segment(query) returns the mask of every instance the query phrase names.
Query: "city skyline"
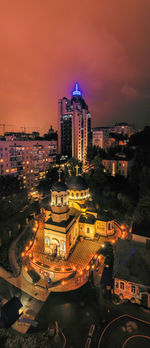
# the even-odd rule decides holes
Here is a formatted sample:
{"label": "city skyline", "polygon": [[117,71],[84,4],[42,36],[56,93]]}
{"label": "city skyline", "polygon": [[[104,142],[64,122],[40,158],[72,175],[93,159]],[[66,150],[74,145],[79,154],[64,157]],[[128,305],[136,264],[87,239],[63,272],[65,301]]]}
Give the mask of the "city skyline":
{"label": "city skyline", "polygon": [[41,1],[29,3],[16,1],[12,2],[8,0],[1,5],[1,32],[0,36],[1,56],[0,74],[1,78],[0,89],[0,122],[12,125],[18,129],[23,126],[35,128],[39,127],[42,134],[48,129],[51,123],[57,129],[57,103],[59,98],[70,97],[74,85],[77,80],[93,116],[92,121],[92,127],[105,126],[119,122],[134,123],[139,129],[149,124],[149,101],[150,79],[148,66],[150,57],[149,42],[149,17],[150,3],[146,0],[142,1],[130,1],[102,3],[96,0],[91,3],[76,1],[74,11],[68,0],[53,5],[46,1],[41,5]]}

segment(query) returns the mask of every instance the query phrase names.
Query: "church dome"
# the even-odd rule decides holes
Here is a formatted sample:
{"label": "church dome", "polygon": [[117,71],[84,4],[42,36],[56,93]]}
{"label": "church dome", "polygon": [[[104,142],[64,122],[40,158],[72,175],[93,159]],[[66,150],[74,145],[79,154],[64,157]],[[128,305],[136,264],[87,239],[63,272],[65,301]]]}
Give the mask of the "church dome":
{"label": "church dome", "polygon": [[78,191],[87,190],[88,188],[88,186],[85,181],[81,176],[72,176],[69,180],[67,186],[68,184],[68,189],[74,191]]}
{"label": "church dome", "polygon": [[59,192],[63,191],[67,191],[68,189],[67,185],[60,181],[61,182],[57,181],[59,182],[54,183],[52,186],[51,190],[54,191]]}

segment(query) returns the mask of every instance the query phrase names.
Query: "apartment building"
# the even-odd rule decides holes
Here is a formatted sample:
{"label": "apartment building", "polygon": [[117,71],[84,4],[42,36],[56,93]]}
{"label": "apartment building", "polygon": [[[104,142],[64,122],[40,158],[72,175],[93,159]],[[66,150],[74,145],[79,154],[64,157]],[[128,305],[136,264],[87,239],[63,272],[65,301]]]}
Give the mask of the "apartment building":
{"label": "apartment building", "polygon": [[32,140],[24,137],[19,139],[16,135],[9,135],[3,137],[0,141],[0,175],[14,175],[23,180],[24,187],[30,188],[38,186],[39,180],[45,178],[46,173],[51,163],[55,162],[57,150],[57,143],[54,139],[53,141],[44,140],[41,138],[37,140]]}

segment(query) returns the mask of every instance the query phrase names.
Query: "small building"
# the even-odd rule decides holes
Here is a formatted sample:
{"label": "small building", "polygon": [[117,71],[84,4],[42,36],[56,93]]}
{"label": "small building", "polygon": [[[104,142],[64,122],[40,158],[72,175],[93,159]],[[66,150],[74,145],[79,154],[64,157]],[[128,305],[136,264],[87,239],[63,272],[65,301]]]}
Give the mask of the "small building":
{"label": "small building", "polygon": [[127,299],[134,303],[140,304],[150,309],[150,263],[149,250],[144,244],[138,242],[126,240],[118,239],[115,250],[114,261],[114,293],[120,297],[123,300]]}
{"label": "small building", "polygon": [[3,306],[1,309],[1,319],[4,324],[5,329],[6,328],[9,328],[15,321],[19,319],[23,312],[22,308],[23,306],[19,299],[15,296],[12,298],[5,304]]}
{"label": "small building", "polygon": [[112,176],[121,175],[127,178],[128,173],[129,161],[125,158],[119,158],[116,156],[112,158],[106,158],[102,160],[102,163],[108,173]]}
{"label": "small building", "polygon": [[139,225],[133,224],[132,229],[132,240],[138,242],[143,243],[150,247],[150,226],[146,225]]}

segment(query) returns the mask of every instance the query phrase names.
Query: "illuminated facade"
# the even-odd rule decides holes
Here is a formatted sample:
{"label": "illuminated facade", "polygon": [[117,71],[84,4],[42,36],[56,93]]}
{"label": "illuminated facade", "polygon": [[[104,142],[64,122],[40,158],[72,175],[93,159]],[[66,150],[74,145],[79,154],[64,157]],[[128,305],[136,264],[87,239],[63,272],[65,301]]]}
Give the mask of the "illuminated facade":
{"label": "illuminated facade", "polygon": [[112,130],[115,128],[111,127],[97,127],[92,129],[92,145],[98,147],[103,148],[101,149],[107,150],[107,144],[109,137],[109,133],[114,131]]}
{"label": "illuminated facade", "polygon": [[54,161],[56,155],[57,147],[57,142],[55,141],[40,140],[16,139],[9,138],[5,137],[5,139],[0,141],[0,175],[14,175],[23,180],[24,187],[30,188],[38,186],[40,179],[44,178],[48,169],[50,164]]}
{"label": "illuminated facade", "polygon": [[[150,265],[149,254],[149,250],[144,243],[140,243],[136,241],[130,241],[130,242],[126,240],[118,239],[116,246],[114,262],[114,293],[119,296],[122,301],[129,300],[133,303],[141,304],[146,307],[150,308],[150,284],[149,269]],[[138,269],[140,264],[140,270]]]}
{"label": "illuminated facade", "polygon": [[89,202],[90,195],[88,186],[80,176],[71,177],[67,185],[60,182],[54,184],[51,190],[51,210],[46,212],[45,226],[44,228],[45,252],[56,257],[67,259],[72,249],[77,242],[79,236],[95,239],[95,233],[103,236],[109,236],[114,234],[114,218],[106,213],[103,216],[95,210],[91,200]]}
{"label": "illuminated facade", "polygon": [[111,158],[109,159],[103,159],[102,162],[103,166],[104,166],[106,171],[112,176],[121,175],[127,178],[128,173],[129,161],[127,159]]}
{"label": "illuminated facade", "polygon": [[85,162],[86,158],[87,151],[87,147],[91,145],[91,115],[88,109],[88,107],[83,98],[81,92],[78,88],[78,84],[76,84],[75,89],[72,94],[71,100],[64,98],[60,99],[58,103],[58,150],[59,154],[66,155],[69,157],[73,157],[77,158],[81,161]]}

